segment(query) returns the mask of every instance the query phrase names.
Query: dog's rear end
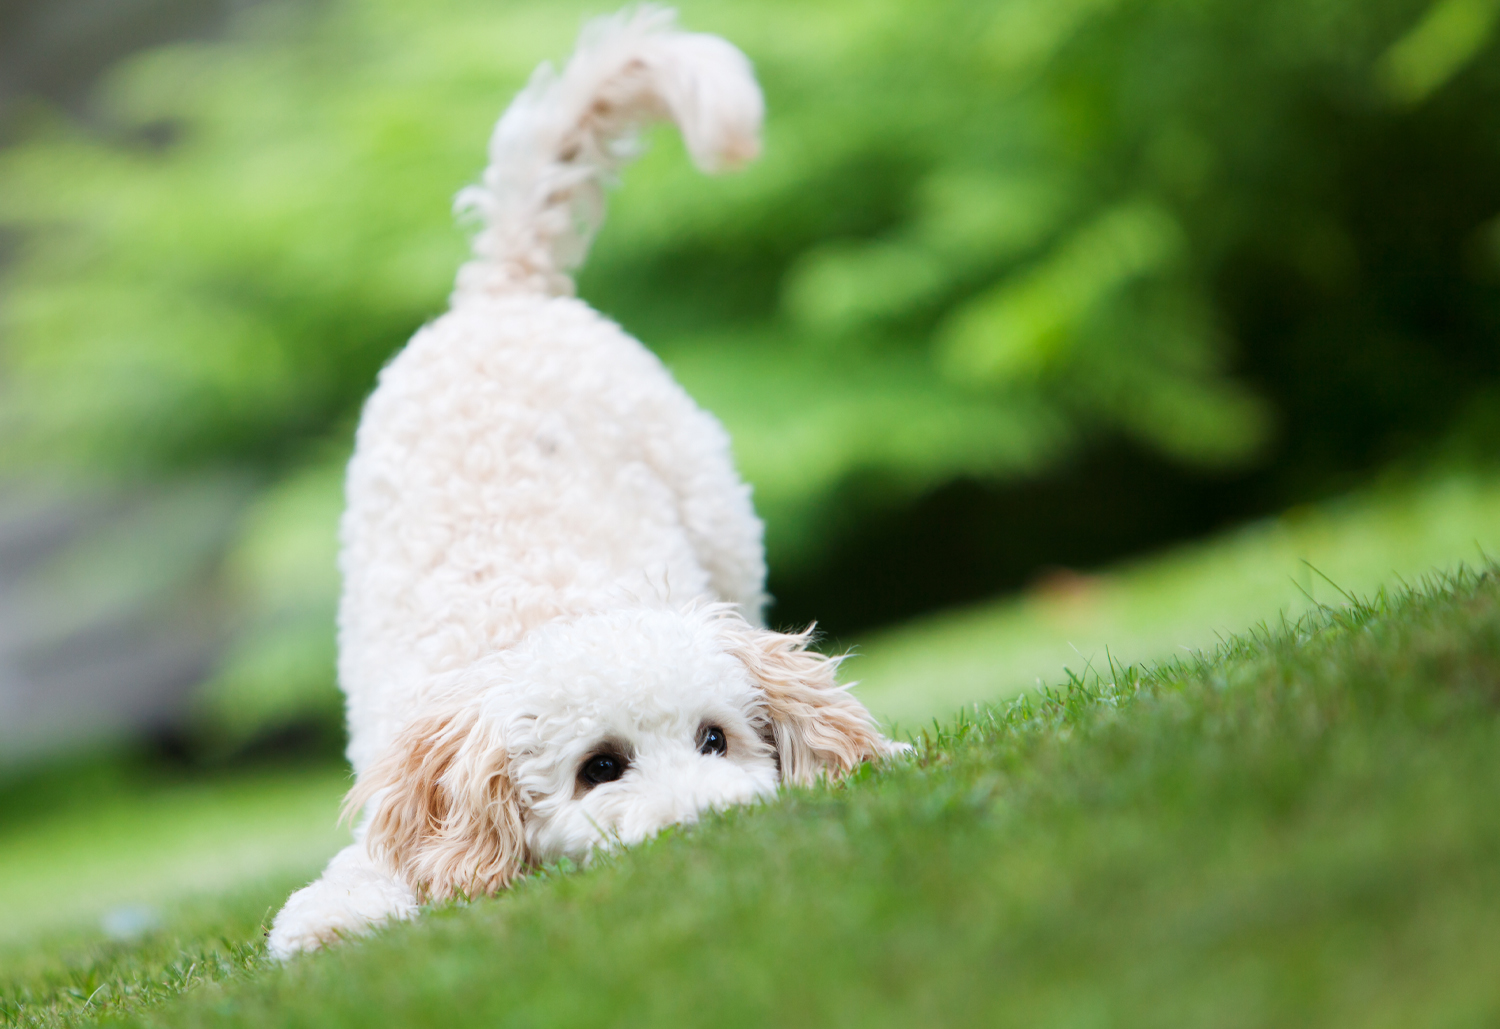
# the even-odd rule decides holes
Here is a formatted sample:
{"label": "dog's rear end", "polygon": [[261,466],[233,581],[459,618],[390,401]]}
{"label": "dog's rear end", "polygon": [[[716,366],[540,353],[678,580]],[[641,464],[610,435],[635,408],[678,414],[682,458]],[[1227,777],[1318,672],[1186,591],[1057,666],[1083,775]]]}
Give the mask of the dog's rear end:
{"label": "dog's rear end", "polygon": [[760,527],[719,423],[693,403],[648,350],[572,296],[570,278],[602,216],[605,182],[633,152],[636,132],[647,122],[668,117],[680,126],[694,160],[707,171],[732,166],[756,154],[762,101],[746,58],[722,39],[676,31],[669,12],[648,8],[591,24],[561,75],[544,66],[497,124],[482,184],[460,193],[459,204],[482,217],[473,260],[461,269],[450,312],[421,331],[384,371],[363,415],[348,476],[343,536],[339,674],[348,699],[351,760],[358,778],[350,803],[365,814],[356,838],[317,882],[294,895],[271,931],[271,951],[282,957],[414,910],[420,898],[494,891],[538,859],[584,855],[596,844],[635,839],[706,810],[767,795],[779,781],[806,781],[894,750],[834,677],[836,664],[804,649],[808,639],[759,629],[764,573]]}

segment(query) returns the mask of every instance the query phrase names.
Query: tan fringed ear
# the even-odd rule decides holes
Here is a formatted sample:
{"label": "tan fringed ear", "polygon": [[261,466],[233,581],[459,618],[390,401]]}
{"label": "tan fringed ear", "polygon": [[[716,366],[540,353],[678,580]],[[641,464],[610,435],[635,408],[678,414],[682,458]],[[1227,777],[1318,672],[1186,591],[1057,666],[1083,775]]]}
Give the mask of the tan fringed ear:
{"label": "tan fringed ear", "polygon": [[473,896],[502,890],[529,865],[519,803],[508,773],[504,749],[484,732],[477,706],[470,702],[441,714],[418,718],[406,726],[388,749],[363,773],[345,800],[345,814],[356,813],[369,805],[365,841],[373,855],[386,861],[422,900],[441,900],[457,894]]}
{"label": "tan fringed ear", "polygon": [[806,649],[814,627],[796,635],[755,628],[728,617],[720,626],[729,640],[729,651],[742,661],[762,687],[784,783],[810,784],[822,775],[845,776],[866,761],[899,753],[907,748],[882,736],[868,710],[837,681],[836,672],[842,658],[829,658]]}

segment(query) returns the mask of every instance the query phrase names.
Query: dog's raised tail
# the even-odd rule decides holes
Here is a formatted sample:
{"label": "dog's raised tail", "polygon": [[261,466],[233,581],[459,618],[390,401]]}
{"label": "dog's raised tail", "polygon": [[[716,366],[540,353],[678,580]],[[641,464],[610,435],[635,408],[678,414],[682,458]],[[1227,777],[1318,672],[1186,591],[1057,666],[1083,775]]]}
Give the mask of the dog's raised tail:
{"label": "dog's raised tail", "polygon": [[460,270],[455,297],[521,292],[572,293],[573,284],[568,272],[580,264],[603,217],[603,191],[613,174],[638,151],[637,134],[649,122],[670,118],[679,127],[692,158],[703,171],[718,171],[750,160],[758,154],[763,101],[747,57],[722,38],[677,30],[673,10],[647,5],[588,23],[561,74],[543,64],[501,117],[489,144],[489,163],[481,183],[460,192],[455,207],[477,215],[483,226],[473,242],[475,257]]}

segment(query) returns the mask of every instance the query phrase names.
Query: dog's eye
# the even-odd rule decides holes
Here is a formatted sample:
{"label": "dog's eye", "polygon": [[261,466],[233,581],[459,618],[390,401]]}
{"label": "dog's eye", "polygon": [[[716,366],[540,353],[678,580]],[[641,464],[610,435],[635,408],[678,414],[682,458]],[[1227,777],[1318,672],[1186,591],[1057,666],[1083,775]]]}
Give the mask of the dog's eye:
{"label": "dog's eye", "polygon": [[708,725],[700,729],[698,745],[699,752],[705,755],[713,755],[724,756],[727,752],[727,736],[719,726]]}
{"label": "dog's eye", "polygon": [[624,774],[627,764],[625,759],[614,754],[600,753],[589,757],[580,768],[579,778],[590,787],[617,780]]}

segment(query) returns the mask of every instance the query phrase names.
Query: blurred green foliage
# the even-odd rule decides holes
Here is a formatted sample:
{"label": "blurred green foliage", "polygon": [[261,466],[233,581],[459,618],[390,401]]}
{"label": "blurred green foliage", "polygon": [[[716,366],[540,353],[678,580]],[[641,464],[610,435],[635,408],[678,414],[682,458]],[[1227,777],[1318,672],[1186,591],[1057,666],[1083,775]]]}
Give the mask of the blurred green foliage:
{"label": "blurred green foliage", "polygon": [[[580,291],[661,352],[693,394],[726,421],[768,527],[773,567],[813,566],[850,518],[843,486],[861,476],[879,481],[879,504],[898,505],[959,476],[1002,481],[1047,474],[1104,439],[1120,439],[1204,474],[1275,468],[1271,493],[1288,500],[1484,421],[1500,377],[1500,68],[1489,58],[1499,5],[1493,0],[973,0],[716,3],[683,3],[685,24],[729,36],[755,60],[770,108],[765,159],[731,179],[701,179],[666,131],[625,179]],[[259,725],[337,708],[331,689],[332,554],[340,469],[360,403],[381,364],[419,324],[439,313],[466,245],[447,205],[479,173],[488,129],[538,59],[564,55],[587,9],[574,3],[348,0],[299,5],[272,0],[245,13],[225,41],[172,46],[132,60],[109,81],[92,127],[36,109],[0,161],[0,216],[16,242],[3,282],[3,427],[9,461],[151,480],[235,473],[260,484],[222,576],[235,601],[237,641],[205,695],[226,724]]]}

